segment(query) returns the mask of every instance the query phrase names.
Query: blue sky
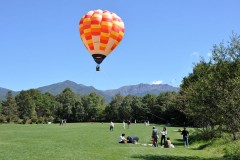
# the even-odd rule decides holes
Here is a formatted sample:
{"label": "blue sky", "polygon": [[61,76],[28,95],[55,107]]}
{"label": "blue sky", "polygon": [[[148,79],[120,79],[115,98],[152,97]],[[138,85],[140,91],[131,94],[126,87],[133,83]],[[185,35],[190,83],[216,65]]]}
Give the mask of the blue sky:
{"label": "blue sky", "polygon": [[[123,0],[119,1],[107,0],[21,0],[0,0],[0,87],[11,89],[15,91],[30,89],[68,80],[89,86],[93,86],[98,89],[115,89],[125,85],[130,85],[142,83],[150,83],[154,82],[168,84],[175,86],[179,86],[183,78],[192,72],[193,64],[199,61],[200,57],[209,58],[213,44],[218,44],[223,41],[227,42],[233,31],[240,34],[240,12],[239,8],[240,4],[240,0],[184,0],[180,1],[174,0]],[[84,46],[79,36],[78,25],[81,17],[89,11],[98,9],[107,10],[115,13],[123,19],[125,26],[125,34],[123,39],[119,46],[102,62],[100,72],[95,71],[96,64]]]}

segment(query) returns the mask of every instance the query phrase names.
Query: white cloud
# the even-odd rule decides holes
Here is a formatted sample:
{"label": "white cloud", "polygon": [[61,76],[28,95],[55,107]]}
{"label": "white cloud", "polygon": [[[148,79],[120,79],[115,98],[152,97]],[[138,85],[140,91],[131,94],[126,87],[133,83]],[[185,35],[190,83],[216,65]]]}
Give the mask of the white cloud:
{"label": "white cloud", "polygon": [[[191,56],[200,57],[204,55],[199,52],[195,51],[191,53]],[[212,55],[211,51],[210,53],[209,51],[207,54],[207,57],[211,57]]]}
{"label": "white cloud", "polygon": [[194,52],[190,55],[195,56],[199,57],[200,55],[200,53],[196,51]]}
{"label": "white cloud", "polygon": [[210,53],[209,51],[207,54],[208,57],[211,57],[212,55],[211,51]]}
{"label": "white cloud", "polygon": [[156,80],[152,82],[149,84],[159,85],[157,84],[162,84],[164,82],[160,80]]}

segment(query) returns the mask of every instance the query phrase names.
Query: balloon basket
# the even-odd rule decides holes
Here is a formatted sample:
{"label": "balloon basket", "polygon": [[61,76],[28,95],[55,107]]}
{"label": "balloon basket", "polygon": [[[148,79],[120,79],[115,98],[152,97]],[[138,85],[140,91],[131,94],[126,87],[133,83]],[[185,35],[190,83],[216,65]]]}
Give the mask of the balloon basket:
{"label": "balloon basket", "polygon": [[100,66],[98,64],[96,67],[96,71],[100,71]]}

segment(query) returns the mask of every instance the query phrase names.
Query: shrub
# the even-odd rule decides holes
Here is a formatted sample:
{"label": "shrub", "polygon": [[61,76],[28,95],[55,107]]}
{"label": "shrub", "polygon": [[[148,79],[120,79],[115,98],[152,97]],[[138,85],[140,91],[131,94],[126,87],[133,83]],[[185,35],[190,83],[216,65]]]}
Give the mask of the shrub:
{"label": "shrub", "polygon": [[38,124],[43,124],[44,120],[44,117],[38,117]]}
{"label": "shrub", "polygon": [[24,117],[23,118],[22,124],[24,124],[28,123],[29,117],[26,116]]}
{"label": "shrub", "polygon": [[19,124],[23,124],[23,119],[17,119],[19,120],[15,123]]}
{"label": "shrub", "polygon": [[11,118],[8,116],[7,118],[6,116],[6,120],[9,124],[11,122]]}
{"label": "shrub", "polygon": [[190,135],[190,139],[193,141],[209,140],[213,140],[212,139],[223,137],[222,136],[218,131],[214,130],[208,130],[208,131],[200,129],[195,129],[195,131]]}
{"label": "shrub", "polygon": [[33,116],[31,119],[31,122],[35,124],[36,124],[36,123],[38,120],[37,116]]}
{"label": "shrub", "polygon": [[17,123],[18,123],[19,119],[19,117],[17,116],[13,116],[12,118],[12,122]]}
{"label": "shrub", "polygon": [[0,116],[0,123],[2,123],[6,121],[6,118],[4,116]]}
{"label": "shrub", "polygon": [[47,119],[48,122],[53,122],[54,118],[55,117],[49,116]]}
{"label": "shrub", "polygon": [[240,144],[239,146],[240,141],[234,141],[232,142],[224,149],[226,154],[225,153],[224,158],[235,160],[240,159],[240,152],[239,154],[240,148]]}

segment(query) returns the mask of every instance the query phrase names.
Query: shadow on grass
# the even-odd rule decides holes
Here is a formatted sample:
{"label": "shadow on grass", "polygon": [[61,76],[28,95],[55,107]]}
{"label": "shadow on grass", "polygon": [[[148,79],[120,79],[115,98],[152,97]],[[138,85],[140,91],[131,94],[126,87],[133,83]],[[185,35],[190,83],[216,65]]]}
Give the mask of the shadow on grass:
{"label": "shadow on grass", "polygon": [[207,143],[207,144],[200,145],[199,147],[194,150],[202,150],[206,148],[211,145],[211,143]]}
{"label": "shadow on grass", "polygon": [[133,158],[145,160],[219,160],[219,158],[202,158],[195,156],[197,157],[191,157],[183,156],[185,157],[176,156],[172,156],[162,155],[164,156],[158,155],[138,155],[130,157]]}
{"label": "shadow on grass", "polygon": [[175,139],[175,142],[173,142],[174,146],[184,146],[184,144],[183,139]]}
{"label": "shadow on grass", "polygon": [[240,153],[236,153],[238,154],[228,154],[224,155],[223,159],[226,160],[224,159],[229,160],[239,160],[240,158]]}
{"label": "shadow on grass", "polygon": [[[192,149],[195,150],[202,150],[210,146],[212,143],[210,143],[212,142],[201,145],[199,147]],[[183,146],[184,144],[183,140],[181,139],[176,139],[177,142],[174,143],[175,146]]]}

